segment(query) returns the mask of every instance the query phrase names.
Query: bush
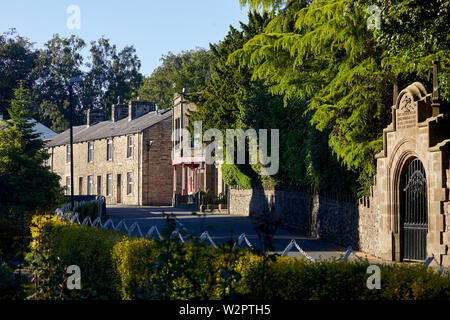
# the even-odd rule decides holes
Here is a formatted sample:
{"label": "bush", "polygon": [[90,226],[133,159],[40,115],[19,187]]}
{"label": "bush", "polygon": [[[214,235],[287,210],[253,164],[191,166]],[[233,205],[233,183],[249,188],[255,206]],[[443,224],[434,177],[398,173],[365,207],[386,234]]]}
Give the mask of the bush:
{"label": "bush", "polygon": [[[34,240],[32,246],[36,252],[43,252],[55,257],[52,261],[54,268],[47,261],[46,268],[58,275],[59,281],[45,281],[47,298],[66,298],[89,299],[105,298],[138,299],[220,299],[235,298],[301,300],[306,299],[351,300],[383,299],[387,300],[408,299],[450,299],[450,277],[416,265],[379,265],[381,270],[381,290],[369,290],[366,284],[368,263],[331,261],[313,263],[290,257],[269,256],[249,250],[234,249],[232,245],[224,245],[214,248],[195,240],[185,244],[173,239],[158,240],[150,239],[133,239],[116,232],[90,227],[73,226],[69,223],[56,220],[51,217],[41,217],[32,231]],[[65,292],[62,296],[56,289],[64,277],[64,268],[72,264],[79,265],[82,273],[82,291]]]}
{"label": "bush", "polygon": [[92,221],[98,217],[100,216],[99,213],[99,207],[98,202],[94,201],[90,202],[87,202],[75,208],[75,212],[79,214],[79,220],[82,221],[87,217],[90,217]]}
{"label": "bush", "polygon": [[6,258],[8,255],[16,253],[14,249],[17,243],[17,239],[21,239],[26,232],[24,231],[26,230],[22,223],[19,222],[14,219],[9,218],[0,216],[0,258]]}
{"label": "bush", "polygon": [[239,186],[244,189],[251,189],[252,187],[252,181],[251,177],[247,175],[243,172],[240,169],[236,164],[223,164],[222,167],[222,176],[223,180],[227,185],[234,186]]}
{"label": "bush", "polygon": [[31,246],[35,254],[35,261],[34,270],[38,272],[43,269],[43,265],[52,270],[50,274],[45,276],[50,277],[49,283],[44,283],[43,297],[55,298],[53,294],[53,286],[63,284],[67,276],[65,269],[71,265],[79,265],[81,272],[82,286],[81,290],[65,290],[60,294],[60,298],[77,298],[94,299],[115,298],[119,297],[118,292],[115,291],[117,278],[111,259],[112,250],[115,244],[126,237],[125,235],[114,231],[95,228],[87,226],[72,225],[66,222],[62,222],[53,217],[45,216],[37,216],[33,219],[32,230],[33,241]]}
{"label": "bush", "polygon": [[0,259],[0,300],[12,299],[15,295],[14,286],[14,277],[12,273],[11,273],[5,263],[3,263]]}

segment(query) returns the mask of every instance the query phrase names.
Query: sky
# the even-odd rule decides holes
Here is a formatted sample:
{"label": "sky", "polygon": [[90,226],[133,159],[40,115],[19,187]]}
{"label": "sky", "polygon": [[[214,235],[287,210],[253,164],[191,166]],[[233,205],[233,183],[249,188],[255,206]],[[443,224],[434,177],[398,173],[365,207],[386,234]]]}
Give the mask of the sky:
{"label": "sky", "polygon": [[[86,0],[2,0],[0,8],[0,34],[14,27],[20,35],[35,43],[35,48],[42,48],[45,42],[52,38],[53,34],[57,33],[61,36],[69,36],[73,34],[81,38],[87,43],[103,36],[107,38],[121,50],[125,45],[133,45],[142,64],[141,72],[145,75],[150,75],[155,68],[161,64],[161,57],[170,51],[176,54],[186,50],[194,49],[198,47],[208,48],[210,43],[215,43],[223,39],[227,33],[230,25],[239,27],[239,21],[247,22],[247,8],[241,8],[238,0]],[[73,5],[80,11],[67,10]],[[83,53],[87,56],[88,48]]]}

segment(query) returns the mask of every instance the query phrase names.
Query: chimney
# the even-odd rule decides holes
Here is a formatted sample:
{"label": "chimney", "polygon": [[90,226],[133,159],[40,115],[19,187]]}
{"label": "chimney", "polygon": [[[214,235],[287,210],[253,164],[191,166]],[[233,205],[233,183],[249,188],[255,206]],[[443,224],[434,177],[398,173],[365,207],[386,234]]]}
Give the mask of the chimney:
{"label": "chimney", "polygon": [[88,109],[87,112],[87,127],[89,127],[95,124],[104,120],[103,113],[100,109]]}
{"label": "chimney", "polygon": [[159,113],[158,104],[156,104],[155,107],[155,113],[158,114]]}
{"label": "chimney", "polygon": [[433,61],[433,76],[432,83],[433,81],[432,101],[432,105],[431,103],[432,111],[432,116],[436,116],[441,113],[440,103],[439,92],[439,86],[438,71],[439,73],[438,66],[438,61]]}
{"label": "chimney", "polygon": [[122,99],[119,95],[118,99],[118,103],[112,106],[112,121],[115,122],[127,116],[128,114],[128,105],[122,102]]}
{"label": "chimney", "polygon": [[130,102],[128,106],[128,121],[130,121],[140,116],[153,110],[154,106],[154,104],[150,102],[146,101],[141,101],[139,97],[139,100],[133,101]]}

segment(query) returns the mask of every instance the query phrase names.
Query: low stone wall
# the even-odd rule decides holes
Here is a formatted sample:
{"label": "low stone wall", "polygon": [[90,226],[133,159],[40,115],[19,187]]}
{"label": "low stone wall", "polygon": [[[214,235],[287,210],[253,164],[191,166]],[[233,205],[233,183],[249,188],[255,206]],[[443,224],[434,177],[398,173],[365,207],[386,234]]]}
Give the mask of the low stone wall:
{"label": "low stone wall", "polygon": [[281,218],[283,225],[297,232],[323,238],[346,247],[350,246],[355,249],[373,254],[377,253],[378,231],[377,216],[368,203],[357,205],[349,201],[339,200],[326,196],[317,194],[313,196],[304,191],[289,191],[256,189],[252,190],[244,190],[230,189],[229,198],[229,214],[234,215],[256,216],[266,211],[273,205],[274,211],[274,218]]}
{"label": "low stone wall", "polygon": [[280,218],[283,224],[288,227],[297,231],[306,232],[309,224],[310,210],[307,199],[306,193],[296,192],[292,192],[277,190],[270,190],[256,189],[244,190],[230,189],[229,196],[229,213],[233,215],[256,216],[268,211],[272,203],[274,207],[274,219]]}

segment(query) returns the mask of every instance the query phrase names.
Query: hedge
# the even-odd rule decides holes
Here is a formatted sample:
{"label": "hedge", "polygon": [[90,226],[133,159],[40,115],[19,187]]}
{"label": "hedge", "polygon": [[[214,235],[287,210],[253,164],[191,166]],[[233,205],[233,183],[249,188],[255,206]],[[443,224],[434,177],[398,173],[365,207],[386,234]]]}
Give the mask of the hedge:
{"label": "hedge", "polygon": [[[138,239],[128,237],[116,232],[85,226],[76,226],[50,218],[36,219],[33,231],[33,248],[36,252],[40,246],[51,248],[51,255],[57,256],[55,271],[62,273],[65,267],[71,264],[80,266],[82,274],[82,289],[80,293],[75,290],[66,292],[59,298],[92,299],[106,298],[115,299],[217,299],[239,298],[296,300],[305,299],[348,300],[359,299],[364,300],[371,299],[441,299],[448,300],[450,296],[450,278],[431,269],[425,269],[420,266],[403,264],[379,265],[381,272],[381,289],[369,290],[366,285],[368,263],[331,261],[311,263],[307,261],[289,257],[270,256],[244,249],[234,249],[230,246],[211,247],[201,242],[193,241],[185,244],[172,240]],[[53,292],[50,288],[45,292]]]}
{"label": "hedge", "polygon": [[12,299],[15,295],[14,281],[14,277],[5,263],[0,259],[0,300],[7,300]]}

